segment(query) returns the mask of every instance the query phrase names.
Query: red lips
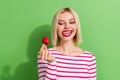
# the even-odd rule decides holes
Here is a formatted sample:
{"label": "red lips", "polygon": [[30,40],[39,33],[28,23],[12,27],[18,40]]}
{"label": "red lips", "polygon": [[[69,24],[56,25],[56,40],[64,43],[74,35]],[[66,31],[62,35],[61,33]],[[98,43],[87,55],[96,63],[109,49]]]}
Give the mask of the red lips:
{"label": "red lips", "polygon": [[62,34],[64,37],[68,37],[72,34],[72,30],[64,30],[62,33]]}
{"label": "red lips", "polygon": [[69,32],[70,31],[71,32],[73,30],[65,30],[62,32]]}

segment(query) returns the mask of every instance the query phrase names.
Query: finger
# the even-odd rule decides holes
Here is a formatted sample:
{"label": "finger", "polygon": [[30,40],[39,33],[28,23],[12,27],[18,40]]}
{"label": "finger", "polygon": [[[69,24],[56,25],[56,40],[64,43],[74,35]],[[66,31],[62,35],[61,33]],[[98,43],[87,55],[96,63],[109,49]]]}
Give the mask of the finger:
{"label": "finger", "polygon": [[44,61],[46,58],[46,51],[44,47]]}
{"label": "finger", "polygon": [[44,49],[47,50],[47,46],[45,45],[44,44]]}
{"label": "finger", "polygon": [[40,49],[40,51],[43,50],[44,46],[44,45],[43,43]]}
{"label": "finger", "polygon": [[48,50],[46,45],[44,46],[45,52],[45,60],[49,59],[48,58]]}
{"label": "finger", "polygon": [[48,53],[48,60],[50,60],[52,56],[51,53]]}
{"label": "finger", "polygon": [[45,56],[44,58],[47,62],[48,58],[48,52],[49,51],[45,50]]}
{"label": "finger", "polygon": [[41,56],[42,60],[44,60],[45,54],[45,50],[43,48],[42,52],[43,51],[41,55],[43,56]]}
{"label": "finger", "polygon": [[43,51],[42,49],[39,53],[40,58],[42,58],[42,55]]}
{"label": "finger", "polygon": [[40,51],[39,51],[40,53],[41,59],[43,54],[44,48],[44,44],[42,44]]}

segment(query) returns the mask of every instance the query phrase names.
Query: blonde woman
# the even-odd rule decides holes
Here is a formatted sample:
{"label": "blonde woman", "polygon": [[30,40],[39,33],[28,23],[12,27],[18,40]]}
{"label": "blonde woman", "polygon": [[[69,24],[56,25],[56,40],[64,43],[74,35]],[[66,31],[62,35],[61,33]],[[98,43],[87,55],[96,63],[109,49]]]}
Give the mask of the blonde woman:
{"label": "blonde woman", "polygon": [[53,47],[47,49],[47,47],[44,43],[41,47],[38,55],[38,68],[39,80],[96,80],[96,59],[93,53],[90,52],[82,49],[78,47],[78,43],[79,45],[82,41],[81,31],[80,27],[80,23],[79,18],[77,14],[73,9],[69,8],[64,8],[60,10],[55,14],[55,15],[53,19],[52,32],[52,43]]}

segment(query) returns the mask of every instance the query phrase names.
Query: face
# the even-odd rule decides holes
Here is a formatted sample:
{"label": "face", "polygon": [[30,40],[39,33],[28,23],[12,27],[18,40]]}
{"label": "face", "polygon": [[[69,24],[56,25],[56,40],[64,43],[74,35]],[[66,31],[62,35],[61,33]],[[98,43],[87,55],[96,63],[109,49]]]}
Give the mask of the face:
{"label": "face", "polygon": [[75,20],[72,14],[68,12],[63,12],[65,13],[61,13],[59,17],[58,23],[57,30],[58,35],[62,41],[74,40],[73,39],[76,33],[77,27]]}

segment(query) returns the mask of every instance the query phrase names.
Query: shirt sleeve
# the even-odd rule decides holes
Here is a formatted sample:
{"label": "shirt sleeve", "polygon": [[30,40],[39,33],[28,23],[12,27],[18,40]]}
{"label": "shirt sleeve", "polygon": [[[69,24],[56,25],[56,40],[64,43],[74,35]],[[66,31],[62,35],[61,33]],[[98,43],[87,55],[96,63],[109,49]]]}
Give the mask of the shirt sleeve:
{"label": "shirt sleeve", "polygon": [[39,53],[38,56],[38,76],[39,80],[56,80],[56,62],[50,62],[43,60],[41,60],[40,56],[39,58]]}
{"label": "shirt sleeve", "polygon": [[96,74],[97,69],[96,68],[96,57],[94,55],[93,53],[90,59],[88,71],[89,71],[89,77],[88,75],[89,79],[90,80],[96,80],[97,79]]}

